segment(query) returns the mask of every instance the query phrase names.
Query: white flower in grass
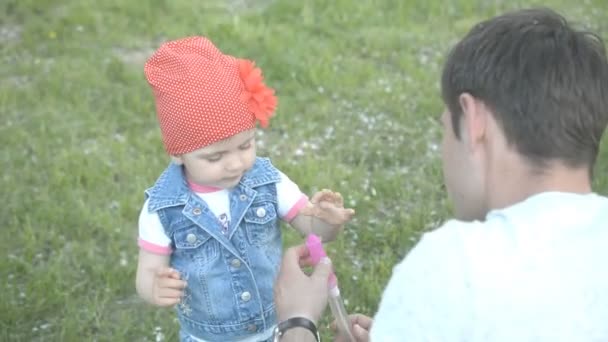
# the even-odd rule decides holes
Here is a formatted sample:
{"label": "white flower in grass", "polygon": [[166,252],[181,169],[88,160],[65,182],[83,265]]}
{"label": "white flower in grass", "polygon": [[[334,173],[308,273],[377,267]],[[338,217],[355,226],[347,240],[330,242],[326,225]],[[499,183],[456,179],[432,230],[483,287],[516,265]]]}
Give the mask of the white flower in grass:
{"label": "white flower in grass", "polygon": [[161,327],[157,326],[154,331],[155,339],[156,342],[161,342],[165,340],[165,336],[163,332]]}

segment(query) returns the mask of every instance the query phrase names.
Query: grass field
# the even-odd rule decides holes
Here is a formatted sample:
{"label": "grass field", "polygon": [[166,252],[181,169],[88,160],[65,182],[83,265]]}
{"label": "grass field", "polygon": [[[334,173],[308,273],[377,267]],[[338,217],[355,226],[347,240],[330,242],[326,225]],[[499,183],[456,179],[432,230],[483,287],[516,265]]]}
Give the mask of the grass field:
{"label": "grass field", "polygon": [[[267,84],[276,88],[281,102],[271,128],[260,133],[259,155],[267,156],[309,194],[326,187],[342,192],[358,216],[329,250],[338,272],[349,311],[373,314],[394,264],[403,257],[424,231],[436,227],[451,214],[444,192],[438,154],[440,101],[438,83],[442,60],[449,47],[477,21],[509,9],[533,5],[529,1],[473,0],[444,1],[426,0],[393,1],[387,0],[332,1],[310,0],[194,0],[104,1],[82,0],[47,1],[37,0],[3,0],[0,4],[0,160],[4,169],[0,182],[0,341],[175,341],[177,328],[173,310],[151,308],[135,295],[137,217],[143,200],[143,190],[152,184],[168,162],[160,140],[151,93],[143,77],[143,62],[162,41],[190,35],[208,35],[224,52],[253,59],[264,69]],[[582,27],[592,28],[608,39],[608,3],[602,0],[584,1],[548,0],[541,3],[556,8]],[[595,178],[596,192],[608,194],[608,143],[605,138]],[[286,245],[298,242],[295,233],[286,232]]]}

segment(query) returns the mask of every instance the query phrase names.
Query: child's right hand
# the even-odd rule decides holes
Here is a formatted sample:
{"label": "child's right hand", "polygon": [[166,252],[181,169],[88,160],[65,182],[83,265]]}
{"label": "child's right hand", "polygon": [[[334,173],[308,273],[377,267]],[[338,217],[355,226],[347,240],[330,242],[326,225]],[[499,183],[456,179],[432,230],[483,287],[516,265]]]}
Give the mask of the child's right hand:
{"label": "child's right hand", "polygon": [[153,304],[160,306],[171,306],[179,303],[184,293],[184,289],[187,285],[186,281],[181,280],[179,272],[173,268],[163,267],[157,270],[154,279],[152,297]]}

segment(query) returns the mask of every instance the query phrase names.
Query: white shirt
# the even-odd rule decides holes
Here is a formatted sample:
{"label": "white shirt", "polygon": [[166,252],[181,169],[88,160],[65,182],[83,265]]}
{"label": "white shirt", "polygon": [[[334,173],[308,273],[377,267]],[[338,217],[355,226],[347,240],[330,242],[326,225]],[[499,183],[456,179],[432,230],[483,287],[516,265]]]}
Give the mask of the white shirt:
{"label": "white shirt", "polygon": [[415,248],[393,270],[393,275],[384,293],[371,333],[372,341],[380,342],[401,341],[608,341],[608,199],[594,194],[581,195],[555,192],[538,194],[508,208],[489,212],[485,222],[472,222],[448,221],[441,228],[426,234]]}

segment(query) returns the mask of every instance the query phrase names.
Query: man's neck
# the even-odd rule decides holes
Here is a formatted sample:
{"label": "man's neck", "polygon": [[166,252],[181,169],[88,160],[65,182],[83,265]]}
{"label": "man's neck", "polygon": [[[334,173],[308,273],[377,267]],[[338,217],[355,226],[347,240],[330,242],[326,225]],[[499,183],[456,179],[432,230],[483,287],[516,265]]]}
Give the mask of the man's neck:
{"label": "man's neck", "polygon": [[577,193],[584,194],[592,191],[588,168],[574,168],[568,167],[560,163],[554,163],[541,171],[528,167],[517,167],[517,164],[522,165],[526,165],[523,163],[514,163],[509,167],[505,167],[501,175],[490,180],[491,183],[486,187],[489,210],[504,208],[523,201],[529,197],[538,194],[546,192],[556,192]]}

